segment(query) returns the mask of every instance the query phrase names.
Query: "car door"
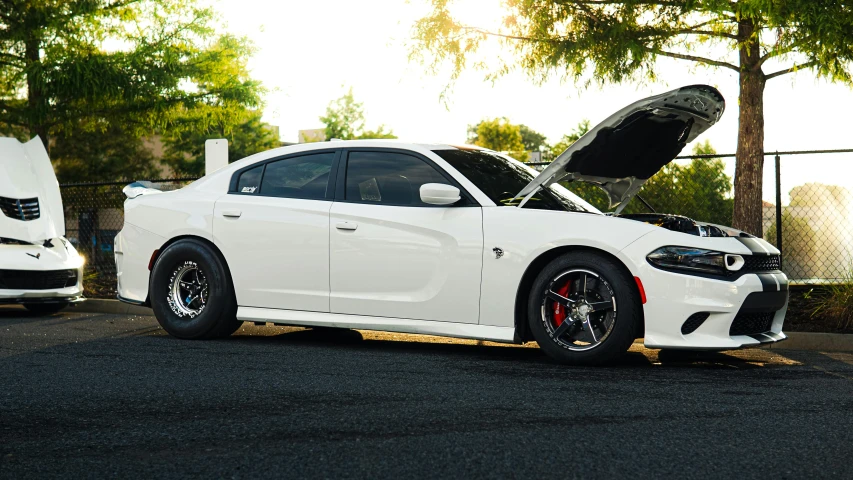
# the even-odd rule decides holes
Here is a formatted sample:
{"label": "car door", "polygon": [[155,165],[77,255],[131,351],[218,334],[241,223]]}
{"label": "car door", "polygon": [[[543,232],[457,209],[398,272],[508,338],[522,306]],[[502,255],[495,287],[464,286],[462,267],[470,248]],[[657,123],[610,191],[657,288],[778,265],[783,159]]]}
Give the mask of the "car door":
{"label": "car door", "polygon": [[405,150],[346,150],[339,168],[336,196],[330,215],[330,306],[333,313],[468,323],[478,323],[483,240],[481,207],[463,191],[463,199],[451,206],[437,206],[424,204],[419,197],[420,186],[426,183],[443,183],[460,187],[427,158]]}
{"label": "car door", "polygon": [[243,306],[325,312],[329,312],[329,213],[334,195],[333,188],[339,152],[331,150],[291,155],[247,167],[235,173],[228,194],[216,201],[213,224],[214,240],[225,256],[234,282],[238,305]]}

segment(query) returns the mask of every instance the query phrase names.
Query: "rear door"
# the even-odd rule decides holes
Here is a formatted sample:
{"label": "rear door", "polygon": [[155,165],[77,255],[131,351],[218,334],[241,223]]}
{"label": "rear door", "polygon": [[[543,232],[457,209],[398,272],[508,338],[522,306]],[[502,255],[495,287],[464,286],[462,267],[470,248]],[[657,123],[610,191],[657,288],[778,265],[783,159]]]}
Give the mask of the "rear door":
{"label": "rear door", "polygon": [[[371,150],[350,150],[342,156],[336,199],[330,214],[330,252],[331,312],[336,313],[467,323],[478,323],[483,240],[481,207],[463,192],[463,200],[452,206],[434,206],[420,202],[419,187],[426,183],[457,184],[428,159],[407,151],[375,149]],[[343,165],[343,157],[348,157],[347,164]]]}
{"label": "rear door", "polygon": [[235,173],[229,193],[215,203],[213,229],[215,242],[225,256],[234,282],[238,305],[243,306],[325,312],[329,312],[329,212],[332,205],[334,180],[339,151],[329,150],[297,154],[253,165]]}

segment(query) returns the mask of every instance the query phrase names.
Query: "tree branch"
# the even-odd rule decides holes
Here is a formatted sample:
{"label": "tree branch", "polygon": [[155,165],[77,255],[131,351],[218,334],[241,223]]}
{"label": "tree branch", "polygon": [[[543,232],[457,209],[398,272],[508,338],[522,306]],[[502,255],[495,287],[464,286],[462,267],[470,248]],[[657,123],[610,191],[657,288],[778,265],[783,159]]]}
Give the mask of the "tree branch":
{"label": "tree branch", "polygon": [[737,40],[737,35],[725,32],[718,32],[702,30],[682,29],[684,30],[676,30],[672,33],[680,34],[684,34],[691,35],[689,34],[700,35],[704,35],[718,37],[722,37]]}
{"label": "tree branch", "polygon": [[719,67],[731,69],[738,72],[740,71],[738,67],[730,63],[697,56],[682,54],[650,48],[644,48],[649,52],[659,55],[678,59],[687,60]]}
{"label": "tree branch", "polygon": [[[620,5],[625,3],[625,0],[569,0],[557,2],[561,4],[592,5]],[[633,5],[664,6],[675,6],[682,7],[686,5],[686,1],[681,1],[673,0],[669,1],[665,0],[659,0],[657,1],[642,1],[634,2]]]}
{"label": "tree branch", "polygon": [[795,65],[787,69],[781,70],[764,76],[765,81],[783,75],[797,71],[801,69],[808,68],[816,65],[820,62],[814,60],[797,65]]}
{"label": "tree branch", "polygon": [[794,42],[784,47],[773,50],[768,51],[765,55],[760,58],[758,62],[758,66],[761,66],[765,62],[771,58],[786,54],[791,52],[797,48],[802,42]]}

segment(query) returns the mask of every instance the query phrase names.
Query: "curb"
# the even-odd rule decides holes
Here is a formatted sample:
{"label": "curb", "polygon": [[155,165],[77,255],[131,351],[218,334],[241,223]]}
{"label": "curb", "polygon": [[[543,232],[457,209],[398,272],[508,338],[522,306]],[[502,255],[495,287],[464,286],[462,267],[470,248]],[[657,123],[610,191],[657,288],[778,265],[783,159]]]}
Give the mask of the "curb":
{"label": "curb", "polygon": [[[778,343],[754,347],[765,349],[849,352],[853,351],[853,334],[820,333],[808,332],[785,332],[789,339]],[[151,308],[133,305],[110,299],[88,299],[69,310],[73,312],[130,315],[145,315],[152,316],[153,312]],[[635,341],[635,343],[642,343],[642,341]]]}
{"label": "curb", "polygon": [[116,314],[123,315],[144,315],[153,316],[153,311],[151,308],[129,304],[112,299],[88,299],[66,310],[71,312],[90,313]]}
{"label": "curb", "polygon": [[776,350],[799,350],[818,351],[841,352],[849,352],[853,351],[853,334],[822,333],[810,332],[784,332],[788,336],[787,340],[777,343],[767,345],[760,348]]}

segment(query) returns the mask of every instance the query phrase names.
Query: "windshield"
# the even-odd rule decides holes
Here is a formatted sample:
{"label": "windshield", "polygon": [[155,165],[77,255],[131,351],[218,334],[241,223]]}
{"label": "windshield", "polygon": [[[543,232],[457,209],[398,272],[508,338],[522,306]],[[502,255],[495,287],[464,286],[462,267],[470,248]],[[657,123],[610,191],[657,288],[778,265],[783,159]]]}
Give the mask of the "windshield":
{"label": "windshield", "polygon": [[[517,206],[523,198],[513,198],[538,175],[536,171],[520,162],[496,153],[477,150],[435,150],[434,152],[465,176],[498,206]],[[600,211],[576,195],[560,185],[555,184],[541,191],[532,196],[523,208],[528,208],[593,213],[601,213]]]}

